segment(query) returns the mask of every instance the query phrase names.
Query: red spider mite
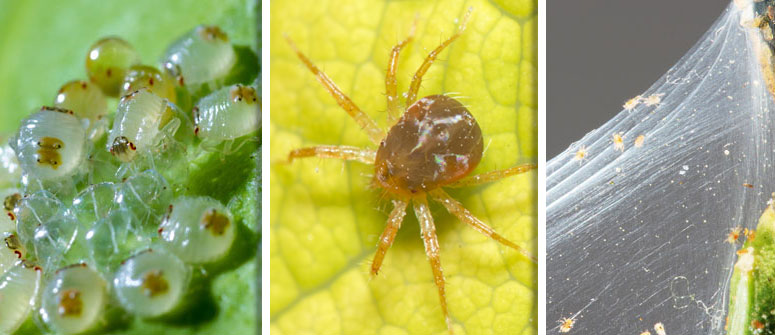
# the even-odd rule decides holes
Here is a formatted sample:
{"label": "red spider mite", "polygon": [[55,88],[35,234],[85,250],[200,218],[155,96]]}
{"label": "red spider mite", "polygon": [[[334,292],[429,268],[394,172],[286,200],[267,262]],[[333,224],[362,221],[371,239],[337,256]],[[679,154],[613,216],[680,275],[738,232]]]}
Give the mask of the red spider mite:
{"label": "red spider mite", "polygon": [[385,83],[386,87],[387,109],[389,120],[395,124],[386,133],[369,117],[324,73],[303,54],[287,35],[287,41],[297,56],[339,104],[366,133],[378,149],[362,149],[357,147],[324,145],[297,149],[288,154],[289,162],[299,158],[316,157],[358,161],[375,166],[374,185],[383,188],[393,199],[394,207],[389,216],[386,227],[379,239],[378,248],[371,266],[371,275],[376,276],[382,264],[385,254],[392,244],[410,203],[420,224],[426,254],[430,262],[442,309],[449,332],[453,332],[448,313],[445,290],[445,281],[442,271],[439,245],[433,218],[428,206],[428,196],[441,204],[461,221],[496,241],[516,250],[536,264],[536,258],[526,250],[500,235],[447,194],[441,187],[454,188],[492,182],[506,177],[523,173],[536,168],[536,164],[525,164],[506,169],[469,176],[481,160],[483,152],[483,142],[481,130],[476,120],[462,104],[453,98],[445,95],[432,95],[416,99],[424,75],[440,53],[463,33],[473,9],[469,9],[462,19],[457,32],[431,51],[417,71],[405,96],[405,110],[401,110],[397,88],[397,65],[400,52],[413,39],[414,25],[406,39],[394,46],[390,52]]}

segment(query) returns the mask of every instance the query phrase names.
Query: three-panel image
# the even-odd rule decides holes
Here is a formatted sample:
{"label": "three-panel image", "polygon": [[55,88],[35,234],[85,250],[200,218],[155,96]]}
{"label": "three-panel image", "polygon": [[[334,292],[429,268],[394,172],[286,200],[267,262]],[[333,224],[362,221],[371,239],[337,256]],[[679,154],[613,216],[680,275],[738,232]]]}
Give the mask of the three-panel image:
{"label": "three-panel image", "polygon": [[426,0],[265,0],[96,2],[92,1],[0,0],[0,265],[0,334],[258,334],[299,335],[552,334],[775,334],[775,126],[775,0],[652,1]]}

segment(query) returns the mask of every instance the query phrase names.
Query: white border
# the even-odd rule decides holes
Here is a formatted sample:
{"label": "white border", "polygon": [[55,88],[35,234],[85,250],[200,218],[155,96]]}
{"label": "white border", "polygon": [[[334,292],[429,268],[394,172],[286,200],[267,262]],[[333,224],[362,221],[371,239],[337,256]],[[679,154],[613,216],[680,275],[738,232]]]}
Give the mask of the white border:
{"label": "white border", "polygon": [[538,294],[537,298],[538,318],[537,322],[538,334],[544,335],[547,331],[546,308],[546,268],[547,264],[546,243],[546,1],[538,1],[538,59],[538,129],[538,195],[537,199],[538,205],[537,235],[538,241]]}
{"label": "white border", "polygon": [[269,233],[270,211],[270,185],[269,181],[270,167],[270,157],[269,152],[270,142],[269,130],[270,120],[269,116],[271,95],[270,90],[270,51],[270,0],[262,0],[261,13],[261,55],[262,95],[261,108],[262,139],[261,184],[261,256],[261,306],[260,310],[261,334],[270,334],[270,299],[269,266],[270,259],[269,255],[270,245]]}

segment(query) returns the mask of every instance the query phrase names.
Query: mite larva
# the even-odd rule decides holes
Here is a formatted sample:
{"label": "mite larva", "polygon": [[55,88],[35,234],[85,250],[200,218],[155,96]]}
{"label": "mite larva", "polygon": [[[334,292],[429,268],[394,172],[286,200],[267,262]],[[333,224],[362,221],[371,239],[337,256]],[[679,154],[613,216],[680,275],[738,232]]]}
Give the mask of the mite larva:
{"label": "mite larva", "polygon": [[134,65],[128,69],[122,85],[120,95],[124,96],[144,87],[147,88],[156,95],[174,103],[176,100],[175,86],[172,78],[154,67],[145,65]]}
{"label": "mite larva", "polygon": [[16,230],[16,227],[14,210],[16,206],[21,198],[21,195],[17,189],[13,188],[0,190],[0,198],[3,202],[3,212],[0,216],[0,234],[7,232],[11,232]]}
{"label": "mite larva", "polygon": [[204,147],[212,147],[224,141],[229,141],[223,149],[227,154],[232,151],[231,145],[234,139],[250,134],[258,129],[260,120],[259,112],[260,100],[254,87],[237,84],[232,86],[222,88],[201,99],[193,109],[195,128],[194,132],[198,137],[202,138]]}
{"label": "mite larva", "polygon": [[164,135],[173,136],[181,124],[177,107],[168,101],[154,94],[147,88],[143,87],[136,91],[122,97],[119,103],[113,125],[107,140],[107,150],[114,156],[123,162],[131,162],[138,153],[147,153],[152,151]]}
{"label": "mite larva", "polygon": [[38,311],[43,322],[55,332],[61,334],[76,334],[81,333],[92,328],[98,323],[107,299],[107,286],[105,280],[96,272],[85,264],[81,263],[65,267],[56,271],[54,275],[48,282],[42,292],[41,303]]}
{"label": "mite larva", "polygon": [[169,46],[162,59],[163,66],[171,75],[177,79],[179,85],[189,87],[196,87],[206,83],[214,83],[224,78],[236,63],[236,55],[226,33],[216,26],[197,26]]}
{"label": "mite larva", "polygon": [[43,107],[40,111],[23,120],[18,132],[11,142],[12,148],[16,153],[24,174],[30,175],[40,180],[54,180],[72,176],[82,167],[86,150],[86,134],[78,119],[73,115],[72,111],[48,107]]}
{"label": "mite larva", "polygon": [[86,70],[90,81],[98,85],[107,96],[116,96],[120,93],[120,88],[128,68],[138,63],[140,59],[138,54],[130,44],[121,38],[115,37],[108,37],[100,40],[93,44],[87,53],[86,62]]}
{"label": "mite larva", "polygon": [[0,334],[10,334],[17,330],[27,318],[33,306],[38,291],[41,278],[41,269],[33,264],[25,260],[17,260],[15,264],[9,269],[0,275],[0,316]]}
{"label": "mite larva", "polygon": [[107,111],[107,100],[100,88],[95,85],[85,81],[79,80],[74,80],[63,85],[59,90],[54,102],[54,106],[60,108],[73,111],[74,115],[79,118],[87,131],[88,137],[93,140],[101,136],[107,126],[105,118]]}
{"label": "mite larva", "polygon": [[217,200],[207,197],[182,197],[177,199],[170,205],[168,214],[160,226],[159,233],[167,248],[185,262],[190,263],[202,263],[214,261],[224,256],[231,246],[234,239],[234,225],[232,216],[228,209]]}
{"label": "mite larva", "polygon": [[116,293],[122,306],[129,311],[141,317],[155,317],[168,313],[177,306],[186,290],[190,276],[189,270],[180,259],[170,253],[154,249],[148,249],[137,254],[124,261],[116,273],[113,282]]}

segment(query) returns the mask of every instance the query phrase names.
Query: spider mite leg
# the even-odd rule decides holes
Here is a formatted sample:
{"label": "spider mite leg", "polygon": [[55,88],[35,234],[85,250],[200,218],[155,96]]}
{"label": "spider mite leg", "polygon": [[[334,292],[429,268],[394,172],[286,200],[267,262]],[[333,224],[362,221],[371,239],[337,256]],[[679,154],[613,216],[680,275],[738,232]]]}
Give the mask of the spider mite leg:
{"label": "spider mite leg", "polygon": [[376,152],[371,150],[362,149],[350,146],[315,146],[313,147],[309,147],[297,149],[290,152],[288,158],[290,164],[294,159],[312,157],[329,158],[358,161],[367,164],[374,164],[376,156]]}
{"label": "spider mite leg", "polygon": [[394,208],[391,212],[385,229],[380,237],[377,251],[372,262],[371,271],[371,276],[376,276],[382,264],[385,255],[387,251],[391,246],[398,230],[400,229],[402,221],[406,213],[406,209],[408,201],[404,199],[393,200]]}
{"label": "spider mite leg", "polygon": [[412,105],[416,99],[422,80],[422,78],[435,60],[440,52],[458,38],[462,34],[466,27],[467,22],[474,8],[469,8],[462,19],[457,32],[438,46],[432,51],[428,55],[413,77],[406,99],[406,106]]}
{"label": "spider mite leg", "polygon": [[528,251],[505,238],[497,233],[490,227],[476,217],[466,209],[464,208],[462,204],[455,200],[441,189],[437,189],[430,192],[433,199],[441,203],[450,213],[454,215],[463,222],[469,225],[476,230],[485,235],[500,243],[510,247],[516,250],[526,257],[530,259],[533,263],[537,263],[537,258]]}
{"label": "spider mite leg", "polygon": [[436,285],[438,290],[441,306],[449,332],[452,333],[451,322],[448,314],[445,290],[445,280],[443,275],[439,251],[440,251],[435,225],[425,196],[414,198],[413,205],[415,214],[419,221],[426,254],[430,262]]}
{"label": "spider mite leg", "polygon": [[530,163],[517,166],[502,170],[497,170],[463,178],[446,186],[454,188],[468,186],[473,186],[496,181],[507,177],[524,173],[537,168],[537,164]]}
{"label": "spider mite leg", "polygon": [[413,39],[417,24],[418,19],[416,17],[406,39],[402,41],[393,47],[390,53],[385,83],[386,85],[386,93],[388,117],[391,124],[392,123],[399,118],[401,113],[400,107],[398,102],[397,83],[396,72],[397,74],[398,61],[399,55],[402,49]]}
{"label": "spider mite leg", "polygon": [[370,118],[345,94],[341,90],[329,77],[316,66],[302,53],[288,36],[285,36],[288,43],[298,57],[316,77],[321,84],[325,87],[338,103],[358,124],[367,134],[374,144],[379,144],[385,136],[384,132],[380,129],[374,121]]}

